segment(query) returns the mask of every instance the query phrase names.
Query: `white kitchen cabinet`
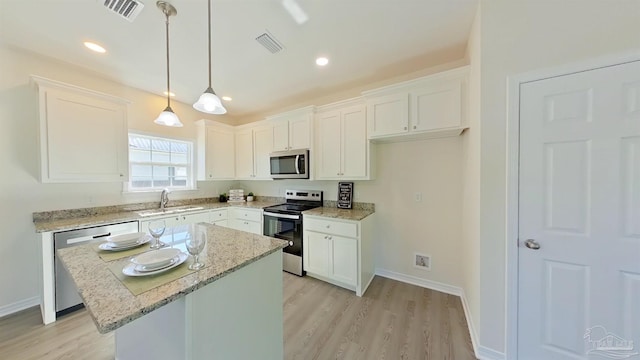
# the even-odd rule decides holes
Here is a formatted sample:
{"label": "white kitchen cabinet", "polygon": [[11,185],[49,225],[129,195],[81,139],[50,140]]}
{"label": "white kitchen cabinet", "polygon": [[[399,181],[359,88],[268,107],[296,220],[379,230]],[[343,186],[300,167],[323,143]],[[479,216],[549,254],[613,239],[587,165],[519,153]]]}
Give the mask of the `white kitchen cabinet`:
{"label": "white kitchen cabinet", "polygon": [[208,120],[201,120],[195,123],[198,127],[197,148],[197,179],[201,181],[206,180],[231,180],[235,178],[235,132],[234,127],[224,124]]}
{"label": "white kitchen cabinet", "polygon": [[270,154],[273,150],[273,129],[272,125],[262,125],[254,127],[238,130],[235,135],[236,149],[236,179],[252,180],[261,179],[271,179],[270,172]]}
{"label": "white kitchen cabinet", "polygon": [[262,209],[255,209],[231,207],[229,210],[229,216],[228,223],[229,227],[238,230],[261,235],[263,234],[263,213]]}
{"label": "white kitchen cabinet", "polygon": [[353,221],[304,215],[303,256],[304,269],[308,275],[334,284],[355,291],[357,296],[361,296],[366,290],[374,276],[372,241],[372,234],[373,214],[359,221]]}
{"label": "white kitchen cabinet", "polygon": [[32,75],[32,80],[36,84],[39,94],[39,113],[40,177],[42,182],[51,183],[76,182],[95,182],[128,181],[128,135],[127,112],[128,101],[109,95],[38,77]]}
{"label": "white kitchen cabinet", "polygon": [[154,217],[153,219],[141,220],[139,227],[139,231],[144,232],[148,232],[148,224],[152,221],[161,220],[165,220],[166,228],[182,225],[203,222],[211,223],[209,211],[206,212],[195,213],[187,214],[180,214],[178,215],[174,214],[167,216],[162,216]]}
{"label": "white kitchen cabinet", "polygon": [[273,151],[285,151],[297,149],[307,149],[311,148],[312,138],[312,123],[314,107],[304,108],[272,116],[267,118],[268,122],[273,123]]}
{"label": "white kitchen cabinet", "polygon": [[319,109],[316,119],[316,141],[314,162],[316,167],[316,180],[366,180],[371,178],[370,155],[370,145],[367,138],[366,111],[363,105],[351,102],[345,104],[333,105]]}
{"label": "white kitchen cabinet", "polygon": [[228,227],[228,209],[224,208],[222,209],[218,209],[212,210],[209,214],[209,222],[219,226]]}
{"label": "white kitchen cabinet", "polygon": [[367,125],[369,139],[378,142],[405,141],[415,139],[424,139],[460,135],[466,127],[466,92],[468,67],[463,67],[369,91],[363,92],[367,105]]}

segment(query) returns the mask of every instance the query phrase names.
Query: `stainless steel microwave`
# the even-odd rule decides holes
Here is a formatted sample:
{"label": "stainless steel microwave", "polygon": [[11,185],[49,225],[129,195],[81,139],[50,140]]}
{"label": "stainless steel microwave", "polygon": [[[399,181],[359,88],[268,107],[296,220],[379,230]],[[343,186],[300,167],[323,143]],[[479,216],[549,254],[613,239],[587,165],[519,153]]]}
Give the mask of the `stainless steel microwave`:
{"label": "stainless steel microwave", "polygon": [[270,153],[270,167],[271,177],[275,179],[309,179],[309,150],[304,149],[302,150],[296,150]]}

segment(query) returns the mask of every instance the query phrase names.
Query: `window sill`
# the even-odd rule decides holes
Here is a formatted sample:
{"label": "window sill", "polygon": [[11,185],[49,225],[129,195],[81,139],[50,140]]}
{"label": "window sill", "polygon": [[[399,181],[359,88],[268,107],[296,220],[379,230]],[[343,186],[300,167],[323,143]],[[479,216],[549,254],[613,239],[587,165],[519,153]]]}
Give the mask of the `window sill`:
{"label": "window sill", "polygon": [[[132,190],[124,189],[121,194],[145,194],[156,193],[160,193],[165,189],[154,189],[136,190]],[[183,189],[172,189],[170,188],[168,189],[170,193],[179,193],[196,192],[201,190],[199,188]]]}

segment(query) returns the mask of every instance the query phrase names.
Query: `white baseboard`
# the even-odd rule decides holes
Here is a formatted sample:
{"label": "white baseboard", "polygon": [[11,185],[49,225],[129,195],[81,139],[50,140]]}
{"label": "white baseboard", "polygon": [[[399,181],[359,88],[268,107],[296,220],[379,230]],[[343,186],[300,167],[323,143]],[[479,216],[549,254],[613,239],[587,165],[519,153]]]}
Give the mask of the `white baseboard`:
{"label": "white baseboard", "polygon": [[389,270],[377,268],[375,272],[377,275],[410,284],[453,295],[460,297],[467,322],[473,349],[475,356],[480,360],[505,360],[505,354],[483,346],[479,345],[479,340],[464,291],[462,288],[434,281],[424,279],[413,276],[395,272]]}
{"label": "white baseboard", "polygon": [[505,360],[505,354],[483,346],[479,346],[478,348],[478,352],[476,352],[476,357],[481,360]]}
{"label": "white baseboard", "polygon": [[6,305],[0,307],[0,318],[17,312],[34,306],[38,306],[40,303],[40,297],[36,296],[30,298],[24,299],[14,303]]}
{"label": "white baseboard", "polygon": [[446,284],[417,277],[396,272],[384,269],[376,268],[376,275],[406,283],[426,288],[453,295],[460,296],[463,290],[459,287],[453,286]]}

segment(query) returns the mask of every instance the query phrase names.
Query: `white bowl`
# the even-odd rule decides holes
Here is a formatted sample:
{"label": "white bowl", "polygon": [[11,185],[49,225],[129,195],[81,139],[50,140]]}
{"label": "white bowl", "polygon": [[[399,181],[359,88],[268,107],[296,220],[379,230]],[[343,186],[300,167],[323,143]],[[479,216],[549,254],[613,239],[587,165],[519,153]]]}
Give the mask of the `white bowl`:
{"label": "white bowl", "polygon": [[178,249],[172,248],[167,248],[163,249],[146,252],[131,259],[131,261],[135,264],[148,269],[151,268],[158,268],[171,263],[172,259],[176,258],[182,252]]}
{"label": "white bowl", "polygon": [[110,246],[115,247],[120,247],[132,245],[142,239],[147,234],[143,232],[136,232],[138,233],[120,234],[122,235],[110,236],[106,238],[106,239]]}

